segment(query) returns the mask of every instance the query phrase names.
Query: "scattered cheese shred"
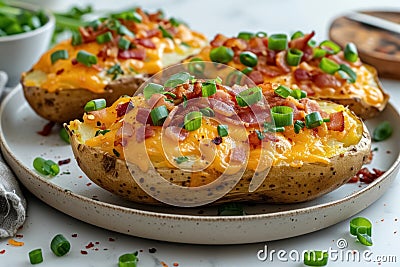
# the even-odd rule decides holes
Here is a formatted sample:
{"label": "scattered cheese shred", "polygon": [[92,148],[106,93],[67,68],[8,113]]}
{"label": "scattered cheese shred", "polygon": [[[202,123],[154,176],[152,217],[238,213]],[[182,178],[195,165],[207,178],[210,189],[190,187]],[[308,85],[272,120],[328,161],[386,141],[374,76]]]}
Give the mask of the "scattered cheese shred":
{"label": "scattered cheese shred", "polygon": [[24,244],[24,242],[17,241],[13,239],[9,239],[8,242],[9,245],[15,246],[20,247],[18,246],[23,246]]}

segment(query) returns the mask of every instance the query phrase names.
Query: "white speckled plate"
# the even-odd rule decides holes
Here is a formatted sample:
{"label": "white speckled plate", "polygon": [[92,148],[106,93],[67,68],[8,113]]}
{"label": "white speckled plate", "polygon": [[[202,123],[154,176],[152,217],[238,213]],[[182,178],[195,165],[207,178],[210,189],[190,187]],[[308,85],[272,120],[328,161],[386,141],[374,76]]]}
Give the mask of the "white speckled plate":
{"label": "white speckled plate", "polygon": [[[372,144],[379,149],[374,154],[374,158],[370,168],[375,167],[387,172],[370,185],[346,184],[337,190],[310,202],[293,205],[249,205],[244,207],[248,215],[244,216],[218,217],[216,208],[196,208],[186,209],[170,207],[166,208],[140,205],[123,200],[94,185],[81,171],[75,161],[70,147],[58,137],[59,126],[55,128],[50,136],[44,137],[36,133],[47,123],[35,114],[24,99],[21,87],[17,87],[10,93],[2,104],[0,128],[1,147],[5,158],[25,186],[34,194],[44,202],[67,214],[90,224],[130,235],[166,241],[201,244],[234,244],[259,242],[286,238],[312,232],[332,225],[348,218],[367,207],[383,194],[397,175],[399,170],[400,132],[400,116],[391,105],[377,118],[367,122],[367,126],[372,129],[383,120],[389,120],[394,127],[393,137],[383,142]],[[38,155],[55,161],[67,159],[71,159],[70,163],[61,166],[61,174],[53,178],[43,177],[33,170],[32,161]]]}

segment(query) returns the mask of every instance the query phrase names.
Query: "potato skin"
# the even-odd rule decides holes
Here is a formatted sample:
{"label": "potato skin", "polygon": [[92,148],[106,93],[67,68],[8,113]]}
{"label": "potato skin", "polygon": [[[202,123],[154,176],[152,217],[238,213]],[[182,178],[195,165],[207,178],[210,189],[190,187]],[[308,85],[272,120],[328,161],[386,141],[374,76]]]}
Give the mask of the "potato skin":
{"label": "potato skin", "polygon": [[[281,166],[273,166],[261,186],[254,192],[248,193],[249,184],[254,172],[247,169],[241,179],[229,193],[212,204],[216,204],[228,202],[244,202],[281,203],[294,203],[312,200],[339,187],[356,174],[369,157],[371,141],[367,128],[364,124],[364,130],[362,138],[358,144],[348,148],[346,153],[332,157],[330,165],[318,164],[305,164],[301,167]],[[103,188],[128,200],[146,204],[167,205],[156,200],[144,192],[132,177],[124,161],[100,150],[81,143],[70,129],[65,125],[70,137],[73,152],[79,166],[93,182]],[[157,170],[163,177],[178,185],[184,185],[186,177],[190,176],[190,173],[185,173],[180,170],[164,168]],[[205,176],[211,175],[216,177],[220,174],[204,172]],[[155,190],[163,190],[161,187]]]}
{"label": "potato skin", "polygon": [[29,86],[25,86],[23,80],[21,80],[25,98],[36,113],[44,119],[58,123],[68,122],[75,119],[82,118],[84,111],[84,107],[87,102],[93,99],[104,98],[108,104],[115,102],[121,95],[133,95],[140,86],[148,77],[136,76],[138,77],[123,77],[108,84],[105,89],[104,93],[94,93],[89,90],[83,88],[69,89],[60,89],[54,92],[50,92],[42,88]]}

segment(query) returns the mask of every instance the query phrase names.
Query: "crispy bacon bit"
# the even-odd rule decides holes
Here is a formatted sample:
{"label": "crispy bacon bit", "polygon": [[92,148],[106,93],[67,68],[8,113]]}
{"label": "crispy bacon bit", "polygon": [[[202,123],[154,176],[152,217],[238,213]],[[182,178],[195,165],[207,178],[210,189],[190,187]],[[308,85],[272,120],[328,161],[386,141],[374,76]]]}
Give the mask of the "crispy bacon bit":
{"label": "crispy bacon bit", "polygon": [[63,73],[64,71],[63,67],[62,69],[58,70],[57,69],[56,75],[59,75]]}
{"label": "crispy bacon bit", "polygon": [[371,183],[384,174],[386,172],[375,168],[372,168],[373,171],[367,170],[369,169],[365,167],[361,169],[360,169],[355,176],[351,178],[349,182],[353,183],[359,181],[367,184]]}
{"label": "crispy bacon bit", "polygon": [[161,38],[162,36],[162,35],[161,31],[157,28],[153,29],[151,29],[146,31],[146,37],[148,38],[157,37]]}
{"label": "crispy bacon bit", "polygon": [[259,71],[264,75],[271,77],[275,77],[280,75],[282,74],[281,69],[275,66],[270,66],[266,65],[259,68],[258,67],[258,71]]}
{"label": "crispy bacon bit", "polygon": [[276,62],[275,58],[277,53],[275,52],[277,51],[271,50],[267,50],[267,59],[266,57],[267,63],[268,65],[275,66]]}
{"label": "crispy bacon bit", "polygon": [[136,49],[126,50],[120,50],[118,53],[118,58],[125,59],[131,59],[144,60],[146,56],[146,50],[143,48],[134,48]]}
{"label": "crispy bacon bit", "polygon": [[327,124],[327,126],[329,130],[337,131],[341,132],[344,131],[345,125],[343,111],[338,112],[329,114],[330,123],[329,121]]}
{"label": "crispy bacon bit", "polygon": [[60,166],[63,165],[68,164],[72,161],[71,160],[70,158],[66,158],[68,159],[60,160],[58,161],[58,165]]}
{"label": "crispy bacon bit", "polygon": [[42,130],[37,132],[39,135],[46,136],[50,135],[52,129],[55,125],[55,122],[51,122],[51,121],[49,122],[44,126]]}
{"label": "crispy bacon bit", "polygon": [[276,56],[276,65],[285,73],[289,73],[291,70],[290,66],[287,63],[286,56],[287,52],[285,51],[280,51]]}
{"label": "crispy bacon bit", "polygon": [[124,116],[127,113],[131,110],[132,110],[134,106],[133,107],[133,103],[129,101],[130,102],[122,103],[124,104],[119,104],[116,106],[117,116],[120,117]]}
{"label": "crispy bacon bit", "polygon": [[258,55],[263,54],[265,54],[265,52],[267,49],[264,42],[262,38],[251,38],[248,43],[248,50]]}
{"label": "crispy bacon bit", "polygon": [[134,129],[132,125],[132,124],[125,122],[121,128],[119,128],[115,135],[114,146],[116,146],[120,145],[123,147],[125,147],[127,143],[128,139],[134,135]]}
{"label": "crispy bacon bit", "polygon": [[253,70],[255,71],[253,71],[247,76],[256,84],[260,84],[264,82],[264,79],[262,73],[259,71]]}
{"label": "crispy bacon bit", "polygon": [[141,45],[147,48],[154,49],[156,49],[156,46],[153,41],[149,38],[138,38],[140,39],[136,39],[136,42]]}
{"label": "crispy bacon bit", "polygon": [[341,87],[342,84],[341,83],[335,76],[328,74],[323,73],[319,73],[312,76],[312,80],[315,84],[317,86],[321,88],[331,87],[332,88],[337,88]]}
{"label": "crispy bacon bit", "polygon": [[319,105],[315,100],[307,99],[309,98],[303,98],[305,99],[301,99],[300,102],[301,103],[304,105],[305,111],[308,114],[314,112],[319,112],[322,117],[322,118],[326,118],[328,116],[327,112],[323,111]]}
{"label": "crispy bacon bit", "polygon": [[146,108],[139,107],[137,113],[136,117],[136,121],[142,124],[145,124],[150,123],[151,118],[150,117],[149,115],[151,111],[150,109]]}
{"label": "crispy bacon bit", "polygon": [[224,43],[228,38],[225,36],[221,34],[217,34],[214,38],[210,43],[211,46],[214,47],[218,47],[223,45]]}
{"label": "crispy bacon bit", "polygon": [[0,254],[5,254],[6,250],[4,249],[2,250],[0,250]]}
{"label": "crispy bacon bit", "polygon": [[221,144],[223,140],[222,137],[218,136],[216,137],[211,141],[216,145],[220,145]]}
{"label": "crispy bacon bit", "polygon": [[236,147],[232,149],[230,155],[230,160],[231,162],[242,163],[246,161],[246,155],[245,150],[241,147]]}
{"label": "crispy bacon bit", "polygon": [[176,142],[183,141],[188,137],[189,133],[188,131],[177,126],[170,126],[166,128],[165,129],[165,136]]}
{"label": "crispy bacon bit", "polygon": [[91,241],[89,244],[84,247],[87,249],[89,249],[94,247],[94,245]]}
{"label": "crispy bacon bit", "polygon": [[303,51],[307,46],[308,48],[308,43],[312,38],[315,34],[315,33],[313,30],[311,33],[307,34],[302,37],[300,37],[290,41],[289,46],[291,48],[293,48],[298,49]]}
{"label": "crispy bacon bit", "polygon": [[221,101],[210,101],[211,105],[212,105],[212,109],[217,113],[218,113],[227,117],[231,117],[231,116],[235,115],[235,111],[233,107],[229,105],[228,104]]}
{"label": "crispy bacon bit", "polygon": [[136,134],[136,141],[139,143],[150,137],[152,137],[155,135],[155,131],[152,126],[146,125],[147,126],[142,126],[137,129]]}
{"label": "crispy bacon bit", "polygon": [[299,68],[297,68],[294,72],[294,76],[297,81],[302,81],[309,80],[311,79],[311,75],[307,70]]}

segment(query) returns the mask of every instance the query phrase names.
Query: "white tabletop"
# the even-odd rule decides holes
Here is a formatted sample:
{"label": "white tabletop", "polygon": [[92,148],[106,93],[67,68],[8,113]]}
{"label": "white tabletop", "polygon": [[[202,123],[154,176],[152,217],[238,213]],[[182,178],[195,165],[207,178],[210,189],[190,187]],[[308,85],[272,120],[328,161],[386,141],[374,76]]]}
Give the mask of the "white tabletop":
{"label": "white tabletop", "polygon": [[[302,266],[301,262],[291,261],[286,254],[287,261],[279,260],[277,252],[282,249],[288,253],[294,250],[301,252],[306,249],[316,249],[329,247],[337,248],[336,240],[343,238],[350,244],[353,238],[348,234],[349,221],[344,221],[326,229],[302,236],[277,241],[243,245],[213,246],[178,244],[143,239],[116,233],[93,226],[70,217],[50,207],[25,190],[25,195],[28,201],[28,210],[27,219],[16,240],[25,242],[24,246],[16,247],[8,245],[6,240],[0,240],[0,266],[29,266],[28,251],[39,247],[43,249],[45,261],[38,266],[117,266],[119,255],[129,252],[139,251],[139,266],[263,266],[270,264],[274,266]],[[147,10],[163,9],[167,15],[183,19],[194,29],[204,33],[211,39],[218,31],[231,36],[242,30],[257,31],[261,30],[270,33],[284,32],[289,33],[299,30],[306,32],[315,30],[317,34],[316,39],[321,40],[327,38],[328,25],[335,16],[351,9],[400,9],[400,2],[396,0],[338,0],[332,1],[310,0],[301,1],[297,0],[263,1],[248,0],[222,1],[190,1],[166,0],[148,1],[134,1]],[[329,262],[328,266],[358,266],[362,264],[393,266],[398,266],[400,259],[400,253],[396,247],[400,241],[400,182],[397,178],[389,189],[378,201],[358,214],[372,220],[374,245],[369,248],[349,244],[349,249],[357,250],[361,253],[365,250],[369,250],[371,262],[362,259],[357,263],[339,259]],[[61,232],[71,241],[72,249],[67,256],[58,258],[49,251],[50,238]],[[391,96],[391,103],[395,106],[400,103],[400,81],[383,80],[384,87]],[[127,0],[111,1],[100,0],[93,4],[98,9],[120,9],[130,5],[132,1]],[[54,1],[48,1],[51,8],[62,9],[74,2],[89,4],[90,0],[72,1]],[[273,257],[261,262],[257,257],[257,252],[267,246],[269,253],[275,250]],[[372,262],[382,256],[381,260],[394,261],[398,263]]]}

